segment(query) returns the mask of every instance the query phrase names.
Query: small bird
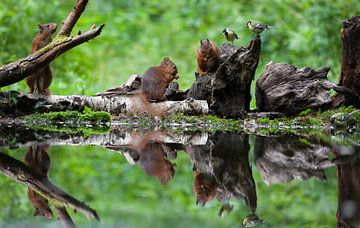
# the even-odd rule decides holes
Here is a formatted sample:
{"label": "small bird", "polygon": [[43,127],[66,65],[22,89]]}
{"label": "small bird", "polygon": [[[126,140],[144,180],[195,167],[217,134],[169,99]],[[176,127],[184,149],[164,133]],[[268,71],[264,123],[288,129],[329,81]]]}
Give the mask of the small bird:
{"label": "small bird", "polygon": [[266,29],[270,30],[271,26],[258,22],[256,22],[248,21],[247,24],[247,28],[248,28],[253,32],[257,34],[259,34],[265,30]]}
{"label": "small bird", "polygon": [[235,39],[239,39],[236,33],[234,33],[236,32],[228,28],[225,28],[222,32],[227,41],[231,41],[231,42],[233,46],[233,42]]}

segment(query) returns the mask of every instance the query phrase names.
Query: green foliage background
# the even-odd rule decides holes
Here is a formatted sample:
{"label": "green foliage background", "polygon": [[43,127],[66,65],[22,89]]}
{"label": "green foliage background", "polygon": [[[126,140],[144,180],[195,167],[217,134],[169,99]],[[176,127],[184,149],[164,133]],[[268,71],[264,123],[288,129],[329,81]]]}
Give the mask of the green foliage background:
{"label": "green foliage background", "polygon": [[[341,51],[340,30],[342,21],[352,16],[359,14],[358,1],[354,0],[341,1],[309,0],[300,1],[278,0],[249,1],[245,0],[177,0],[171,1],[149,0],[92,0],[76,26],[74,33],[80,30],[84,31],[94,24],[106,24],[104,31],[99,37],[70,51],[54,61],[52,65],[54,78],[51,90],[53,94],[93,94],[124,83],[130,74],[142,74],[149,66],[158,65],[164,57],[169,56],[177,65],[181,75],[180,82],[181,88],[187,89],[193,81],[196,64],[195,54],[200,39],[208,38],[220,45],[224,41],[221,32],[224,27],[229,27],[237,31],[240,38],[234,45],[247,46],[253,35],[244,25],[250,19],[258,20],[277,27],[271,31],[267,31],[262,34],[263,43],[260,63],[257,72],[257,77],[263,70],[265,65],[270,61],[291,63],[299,67],[320,67],[326,65],[331,67],[329,78],[337,82],[340,70]],[[76,1],[44,0],[1,0],[0,5],[0,64],[4,64],[25,56],[29,53],[32,39],[36,33],[37,23],[55,22],[59,24],[64,20]],[[4,89],[26,90],[25,83],[21,82]]]}

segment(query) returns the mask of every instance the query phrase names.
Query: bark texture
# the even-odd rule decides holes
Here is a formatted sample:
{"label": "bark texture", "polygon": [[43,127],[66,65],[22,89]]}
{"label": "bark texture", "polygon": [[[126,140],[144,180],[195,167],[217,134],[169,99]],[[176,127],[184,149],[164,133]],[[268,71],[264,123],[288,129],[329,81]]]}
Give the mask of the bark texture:
{"label": "bark texture", "polygon": [[206,100],[209,104],[210,112],[221,117],[242,117],[246,112],[250,110],[250,106],[251,96],[250,92],[251,86],[259,60],[261,48],[261,40],[259,36],[256,36],[254,40],[251,41],[248,47],[244,48],[245,47],[236,48],[229,44],[223,44],[220,48],[221,59],[218,69],[203,76],[196,76],[196,80],[193,84],[188,93],[188,97],[191,97],[195,99]]}
{"label": "bark texture", "polygon": [[63,23],[62,27],[61,27],[58,35],[66,36],[70,36],[70,34],[77,21],[80,17],[86,6],[88,2],[88,0],[77,0],[77,2],[74,8],[70,13],[66,19]]}
{"label": "bark texture", "polygon": [[314,69],[307,67],[299,69],[292,65],[269,62],[264,71],[260,76],[256,83],[256,97],[257,111],[262,112],[279,112],[285,115],[293,115],[309,108],[316,109],[326,109],[332,106],[332,99],[328,91],[332,89],[347,96],[351,96],[360,101],[359,97],[350,90],[345,87],[339,86],[327,79],[327,74],[331,68],[325,67],[318,69]]}
{"label": "bark texture", "polygon": [[[343,25],[341,30],[342,50],[342,61],[341,70],[340,85],[345,87],[351,90],[359,96],[360,94],[360,15],[351,18],[343,22]],[[345,105],[353,105],[358,108],[360,108],[360,103],[357,99],[352,96],[345,96],[341,94],[337,94],[337,95],[334,99],[334,106]]]}
{"label": "bark texture", "polygon": [[149,103],[144,100],[139,98],[138,94],[128,94],[110,97],[106,96],[81,96],[77,95],[69,96],[55,96],[57,95],[46,96],[27,94],[22,94],[12,91],[14,92],[8,92],[0,93],[0,114],[7,115],[11,114],[22,115],[38,112],[61,111],[73,110],[82,111],[86,105],[95,111],[106,111],[114,115],[122,113],[127,113],[140,114],[144,113],[157,115],[157,113],[161,113],[168,115],[175,113],[181,113],[189,115],[193,115],[208,114],[208,106],[206,101],[194,100],[189,99],[182,101],[170,101],[155,103]]}

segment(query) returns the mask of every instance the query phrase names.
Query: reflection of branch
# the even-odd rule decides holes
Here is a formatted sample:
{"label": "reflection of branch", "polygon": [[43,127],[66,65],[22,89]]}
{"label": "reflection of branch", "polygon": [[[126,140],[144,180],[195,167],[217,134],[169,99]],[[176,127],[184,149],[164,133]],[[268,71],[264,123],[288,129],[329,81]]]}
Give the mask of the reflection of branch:
{"label": "reflection of branch", "polygon": [[[111,146],[115,147],[122,146],[126,146],[138,136],[145,132],[130,131],[125,129],[115,129],[111,132],[107,134],[97,135],[92,135],[85,137],[79,133],[80,134],[72,134],[55,132],[41,131],[34,131],[19,127],[16,131],[16,135],[13,135],[13,131],[10,129],[3,128],[2,130],[0,126],[0,146],[27,146],[31,145],[31,143],[40,141],[52,145],[88,145]],[[185,133],[178,133],[156,134],[156,141],[168,144],[206,145],[208,137],[208,133],[194,132],[187,132]],[[150,130],[146,132],[152,132]]]}
{"label": "reflection of branch", "polygon": [[65,207],[56,207],[56,209],[59,219],[61,222],[63,226],[64,227],[68,228],[73,227],[75,227],[75,224],[74,224]]}
{"label": "reflection of branch", "polygon": [[0,153],[0,173],[6,176],[15,181],[23,184],[31,188],[36,192],[46,199],[57,208],[61,208],[64,207],[73,209],[82,213],[89,219],[95,219],[100,220],[95,210],[92,209],[88,206],[69,195],[59,188],[51,183],[47,178],[41,178],[24,164],[21,162],[5,154]]}

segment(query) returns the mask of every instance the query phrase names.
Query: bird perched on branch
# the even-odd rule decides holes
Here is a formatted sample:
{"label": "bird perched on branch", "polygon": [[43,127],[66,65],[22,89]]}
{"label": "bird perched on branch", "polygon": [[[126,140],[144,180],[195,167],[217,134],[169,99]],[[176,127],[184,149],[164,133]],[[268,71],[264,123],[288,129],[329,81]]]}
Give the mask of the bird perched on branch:
{"label": "bird perched on branch", "polygon": [[235,33],[236,32],[228,28],[225,28],[222,32],[227,41],[230,41],[232,44],[233,46],[233,41],[240,38],[237,37],[239,36]]}
{"label": "bird perched on branch", "polygon": [[257,34],[258,34],[262,33],[265,29],[271,30],[269,29],[273,27],[259,22],[255,22],[249,21],[247,23],[247,28],[248,28],[253,32]]}

